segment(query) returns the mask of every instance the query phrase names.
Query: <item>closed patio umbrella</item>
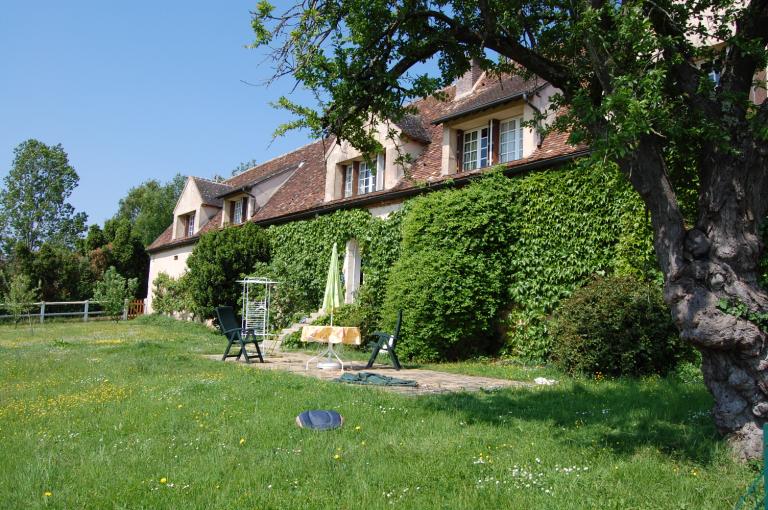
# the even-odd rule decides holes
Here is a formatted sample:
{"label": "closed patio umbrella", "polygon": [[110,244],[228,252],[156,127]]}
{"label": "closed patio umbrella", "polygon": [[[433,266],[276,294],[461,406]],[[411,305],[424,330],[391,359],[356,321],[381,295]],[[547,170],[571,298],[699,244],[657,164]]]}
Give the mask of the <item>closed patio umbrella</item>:
{"label": "closed patio umbrella", "polygon": [[333,327],[333,314],[335,309],[341,305],[341,284],[339,275],[338,256],[337,244],[334,243],[331,256],[324,295],[321,309],[330,315],[331,319],[330,323]]}
{"label": "closed patio umbrella", "polygon": [[[338,257],[338,252],[336,243],[335,242],[332,249],[331,260],[329,266],[324,295],[321,309],[330,315],[330,325],[333,329],[333,318],[334,310],[340,306],[341,302],[341,286],[339,274]],[[335,351],[332,343],[329,337],[327,349],[310,360],[327,356],[325,360],[317,364],[318,368],[325,369],[336,369],[343,368],[343,363]],[[309,360],[306,365],[309,366]]]}

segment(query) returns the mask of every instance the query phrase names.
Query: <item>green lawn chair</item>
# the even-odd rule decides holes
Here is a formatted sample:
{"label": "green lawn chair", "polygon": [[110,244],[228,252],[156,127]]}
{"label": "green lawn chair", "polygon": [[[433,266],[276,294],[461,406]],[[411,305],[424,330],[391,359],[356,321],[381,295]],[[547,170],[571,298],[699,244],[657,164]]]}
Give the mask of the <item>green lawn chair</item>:
{"label": "green lawn chair", "polygon": [[[255,336],[252,330],[246,330],[242,329],[236,318],[232,307],[226,306],[221,306],[216,308],[216,313],[219,327],[221,332],[228,340],[228,344],[222,359],[225,360],[229,357],[234,357],[238,360],[242,355],[247,363],[251,363],[251,358],[257,357],[248,354],[246,347],[247,344],[252,342],[256,349],[257,356],[262,363],[264,362],[262,354]],[[238,354],[228,354],[231,348],[235,342],[239,343],[240,348]]]}
{"label": "green lawn chair", "polygon": [[373,347],[372,354],[365,368],[371,368],[379,352],[387,352],[389,355],[393,365],[396,370],[400,370],[402,368],[395,351],[396,345],[399,338],[403,311],[399,309],[396,325],[393,333],[379,332],[372,333],[379,338]]}

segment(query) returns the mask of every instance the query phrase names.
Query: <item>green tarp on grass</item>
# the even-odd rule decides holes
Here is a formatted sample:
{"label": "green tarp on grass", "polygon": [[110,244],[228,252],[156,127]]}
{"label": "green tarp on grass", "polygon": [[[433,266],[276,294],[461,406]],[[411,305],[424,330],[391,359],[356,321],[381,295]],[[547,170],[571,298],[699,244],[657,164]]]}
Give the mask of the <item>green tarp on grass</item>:
{"label": "green tarp on grass", "polygon": [[359,372],[357,373],[344,373],[337,379],[334,381],[355,384],[368,385],[389,386],[412,387],[417,387],[418,383],[413,380],[407,380],[366,372]]}

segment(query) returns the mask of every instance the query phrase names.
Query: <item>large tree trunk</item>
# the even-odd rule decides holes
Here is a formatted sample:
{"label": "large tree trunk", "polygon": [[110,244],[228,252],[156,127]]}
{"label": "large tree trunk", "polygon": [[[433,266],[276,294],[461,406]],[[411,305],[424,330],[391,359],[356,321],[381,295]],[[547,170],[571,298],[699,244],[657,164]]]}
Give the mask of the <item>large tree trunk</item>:
{"label": "large tree trunk", "polygon": [[728,440],[739,459],[759,458],[762,453],[762,426],[768,419],[768,335],[755,323],[748,320],[743,312],[721,309],[721,302],[737,305],[753,313],[768,313],[768,294],[758,283],[759,259],[763,249],[759,233],[759,220],[765,214],[767,197],[763,197],[749,186],[761,186],[759,177],[764,173],[762,157],[749,157],[749,149],[737,154],[714,154],[702,164],[699,219],[695,228],[686,228],[666,171],[660,142],[651,136],[642,141],[632,158],[623,162],[622,167],[649,208],[655,237],[654,242],[658,260],[665,277],[665,298],[683,339],[691,342],[702,354],[704,380],[715,401],[713,416],[718,429]]}
{"label": "large tree trunk", "polygon": [[[683,338],[690,342],[702,352],[704,381],[714,398],[713,418],[718,430],[728,439],[737,458],[746,459],[760,458],[762,454],[762,426],[768,419],[768,391],[766,335],[756,324],[717,308],[721,299],[734,303],[744,303],[753,311],[768,311],[768,295],[760,289],[750,275],[738,275],[723,264],[712,261],[694,260],[688,264],[678,279],[666,281],[665,296]],[[726,247],[739,248],[731,243],[720,242],[712,246],[710,253]]]}

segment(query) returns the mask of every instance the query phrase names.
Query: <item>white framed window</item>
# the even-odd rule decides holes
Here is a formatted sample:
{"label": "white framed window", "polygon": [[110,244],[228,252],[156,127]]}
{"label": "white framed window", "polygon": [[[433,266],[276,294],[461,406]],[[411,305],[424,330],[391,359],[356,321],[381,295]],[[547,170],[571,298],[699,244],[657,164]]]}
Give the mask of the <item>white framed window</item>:
{"label": "white framed window", "polygon": [[462,170],[472,170],[488,166],[488,144],[489,140],[487,127],[465,132],[463,138],[463,151]]}
{"label": "white framed window", "polygon": [[243,222],[245,199],[241,199],[233,203],[233,217],[232,222],[235,224],[239,224]]}
{"label": "white framed window", "polygon": [[353,188],[353,169],[354,171],[353,165],[346,165],[344,172],[344,183],[343,196],[344,198],[352,196]]}
{"label": "white framed window", "polygon": [[518,117],[501,122],[499,126],[500,133],[499,134],[499,158],[501,163],[517,160],[523,158],[523,140],[522,117]]}
{"label": "white framed window", "polygon": [[194,212],[187,215],[187,229],[186,233],[187,237],[190,237],[194,235],[195,223],[195,214]]}
{"label": "white framed window", "polygon": [[375,175],[373,174],[371,166],[367,162],[363,161],[359,165],[358,188],[358,194],[363,194],[375,191]]}

